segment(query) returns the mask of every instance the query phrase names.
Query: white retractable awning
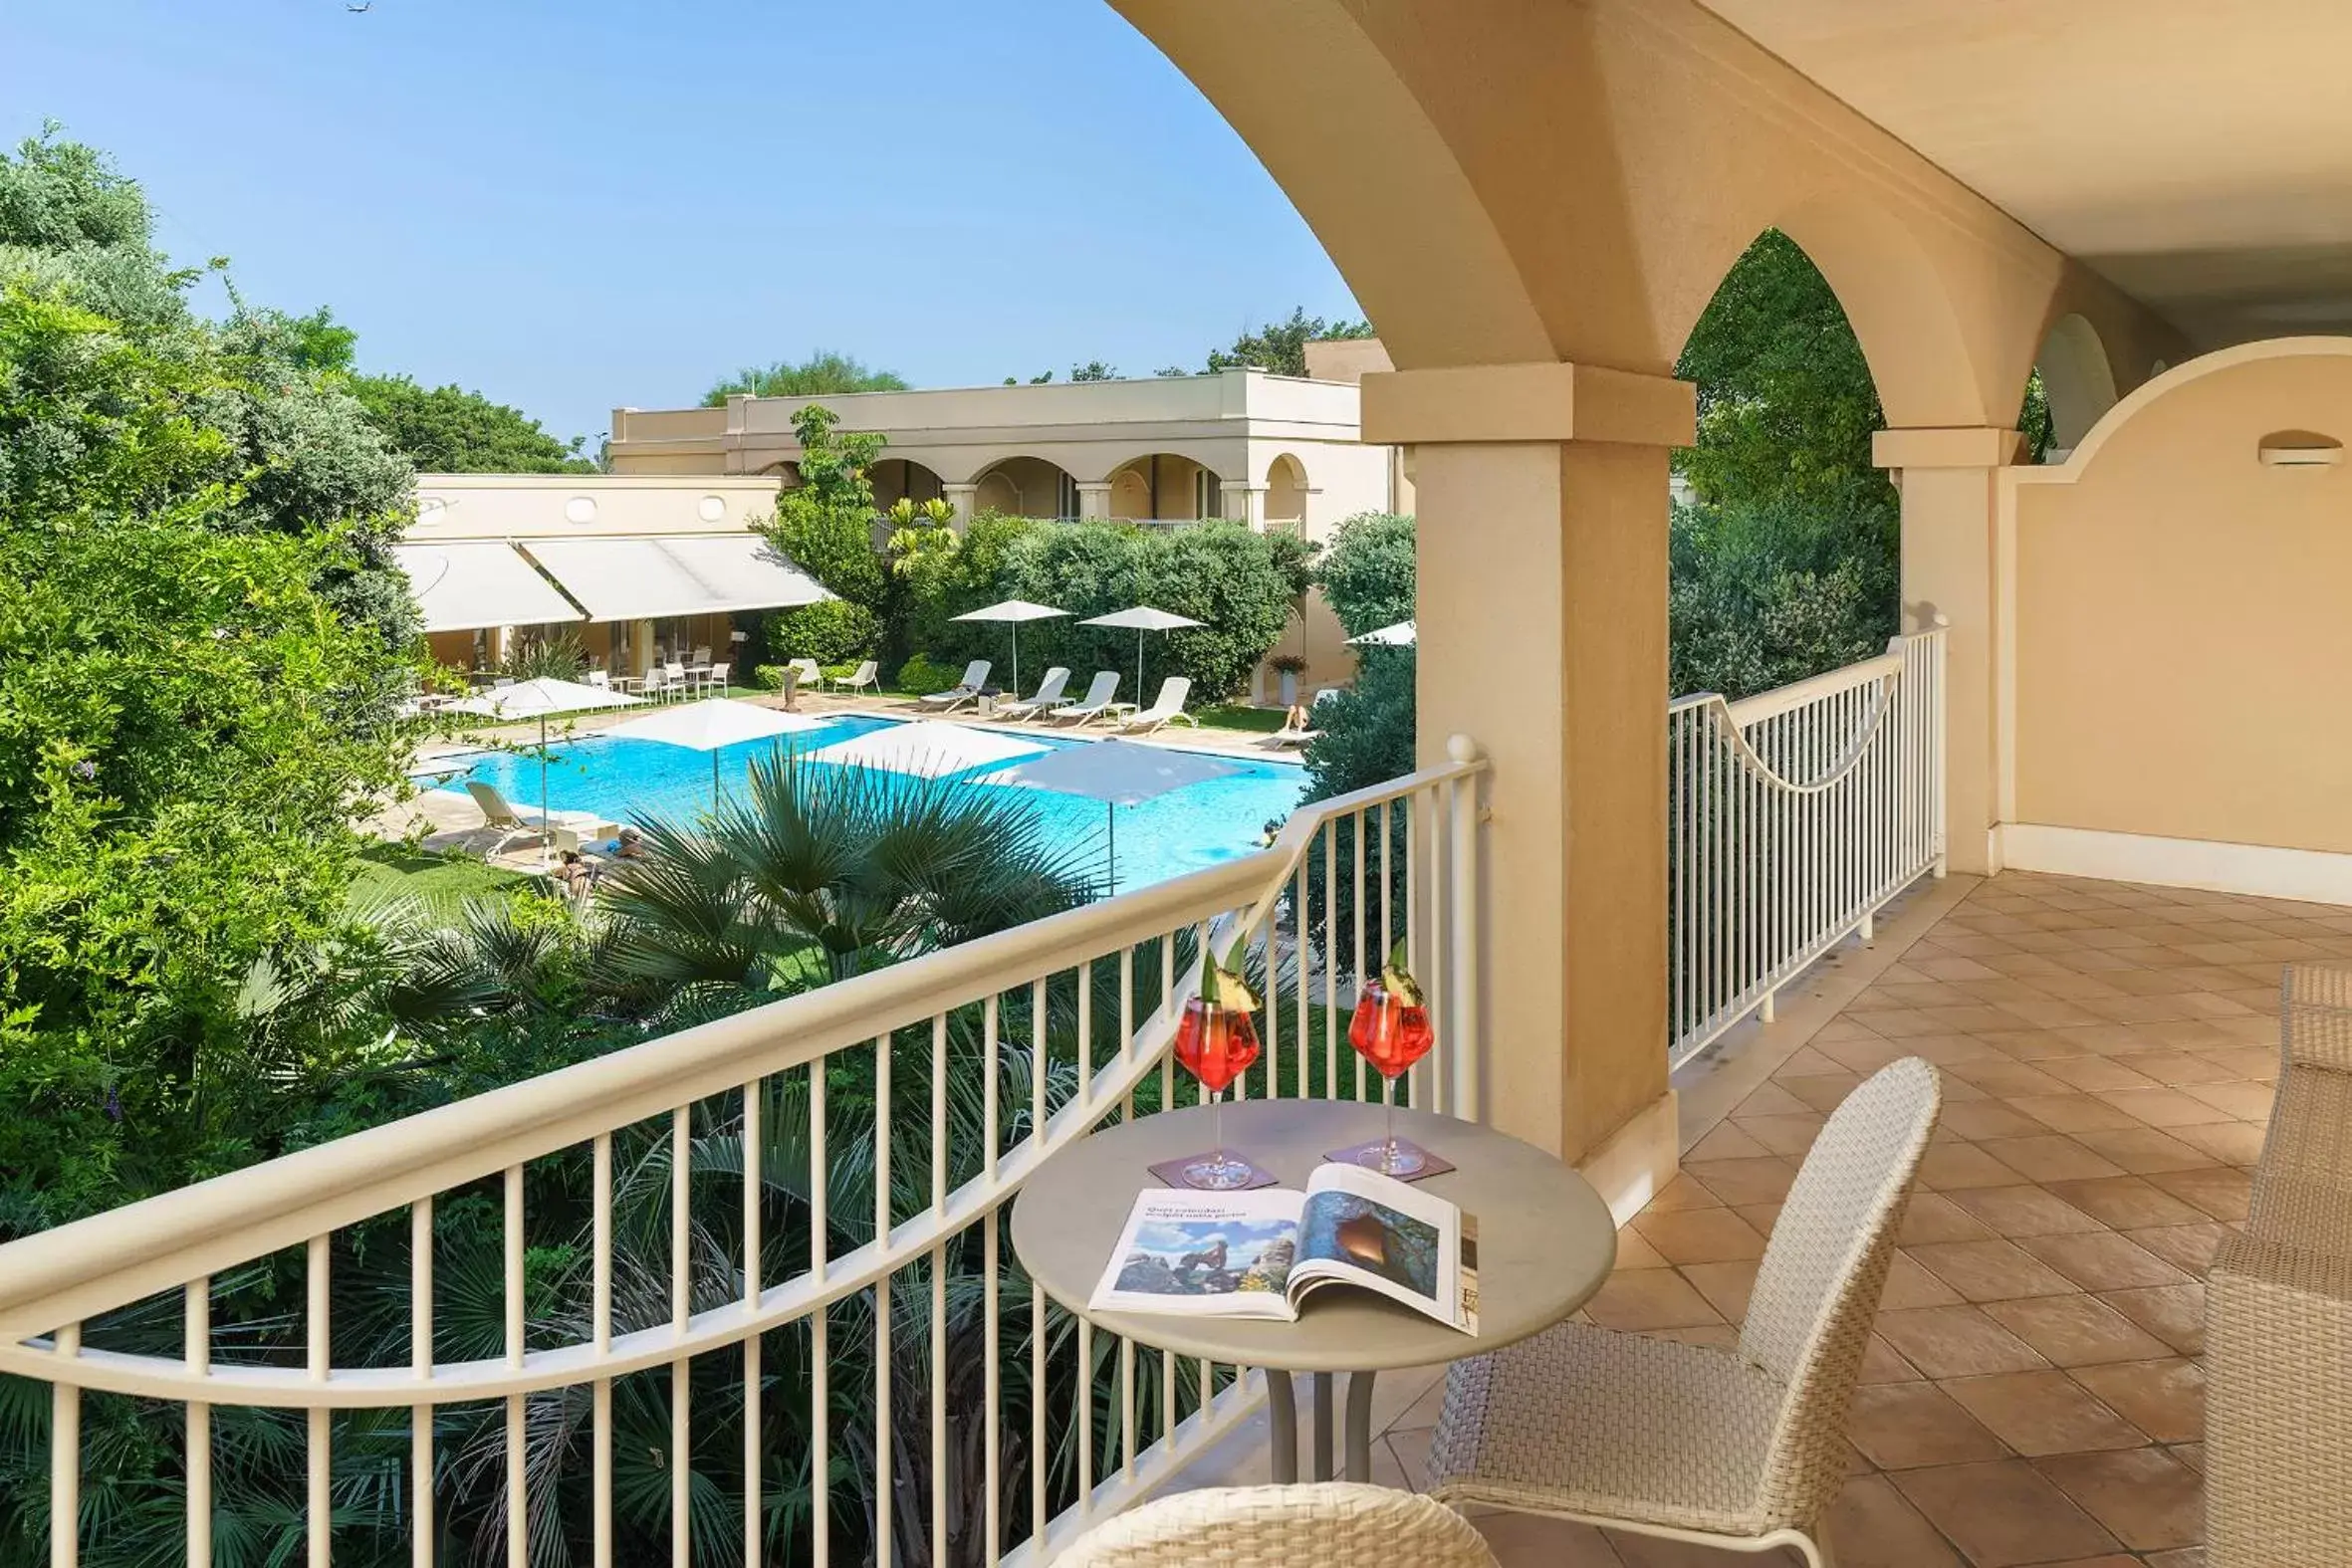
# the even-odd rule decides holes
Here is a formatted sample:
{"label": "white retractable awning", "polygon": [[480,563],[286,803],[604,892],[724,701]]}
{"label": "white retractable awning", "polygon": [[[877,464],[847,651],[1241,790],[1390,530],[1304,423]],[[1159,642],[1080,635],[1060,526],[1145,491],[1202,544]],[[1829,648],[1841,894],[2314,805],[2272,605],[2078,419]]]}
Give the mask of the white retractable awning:
{"label": "white retractable awning", "polygon": [[509,544],[492,542],[394,546],[393,554],[423,611],[426,632],[581,620],[582,612]]}
{"label": "white retractable awning", "polygon": [[525,548],[596,621],[630,620],[806,605],[829,596],[814,579],[779,559],[763,539],[748,534],[699,537],[633,538],[530,541]]}

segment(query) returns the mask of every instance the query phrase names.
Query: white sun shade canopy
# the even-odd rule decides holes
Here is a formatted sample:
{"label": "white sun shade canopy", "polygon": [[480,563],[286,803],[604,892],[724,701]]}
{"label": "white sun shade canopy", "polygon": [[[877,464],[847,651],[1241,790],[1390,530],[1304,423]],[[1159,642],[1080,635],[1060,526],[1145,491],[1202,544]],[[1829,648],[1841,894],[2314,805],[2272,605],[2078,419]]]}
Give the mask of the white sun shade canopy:
{"label": "white sun shade canopy", "polygon": [[748,703],[721,699],[669,707],[604,730],[606,737],[641,740],[705,751],[826,727],[824,721]]}
{"label": "white sun shade canopy", "polygon": [[1138,605],[1119,611],[1086,619],[1079,623],[1084,625],[1150,631],[1161,631],[1201,626],[1202,621],[1146,605]]}
{"label": "white sun shade canopy", "polygon": [[1129,807],[1175,789],[1247,772],[1243,766],[1194,753],[1112,739],[1058,750],[981,779],[982,784],[1038,788]]}
{"label": "white sun shade canopy", "polygon": [[956,621],[990,622],[1022,622],[1067,616],[1069,611],[1029,601],[1015,599],[1004,601],[952,617]]}
{"label": "white sun shade canopy", "polygon": [[424,614],[424,631],[433,632],[495,626],[580,621],[583,612],[541,574],[512,545],[498,542],[396,545],[392,553]]}
{"label": "white sun shade canopy", "polygon": [[450,711],[480,714],[503,720],[539,718],[560,714],[641,704],[641,699],[603,688],[553,678],[538,678],[492,689],[449,705]]}
{"label": "white sun shade canopy", "polygon": [[1414,646],[1417,638],[1417,625],[1415,620],[1406,620],[1373,630],[1347,640],[1354,645],[1393,646]]}
{"label": "white sun shade canopy", "polygon": [[830,596],[813,578],[780,559],[763,539],[748,534],[699,537],[533,540],[527,548],[543,566],[597,621],[631,620],[807,605]]}
{"label": "white sun shade canopy", "polygon": [[860,765],[894,772],[934,778],[1035,756],[1050,748],[940,721],[893,724],[808,755],[812,761],[839,765]]}

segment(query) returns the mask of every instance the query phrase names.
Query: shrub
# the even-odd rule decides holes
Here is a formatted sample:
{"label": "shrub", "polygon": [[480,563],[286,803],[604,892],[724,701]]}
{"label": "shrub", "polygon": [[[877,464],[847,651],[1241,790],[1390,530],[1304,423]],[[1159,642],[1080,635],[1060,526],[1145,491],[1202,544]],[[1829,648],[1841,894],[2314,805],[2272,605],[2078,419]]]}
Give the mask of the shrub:
{"label": "shrub", "polygon": [[539,679],[579,681],[588,667],[588,657],[580,635],[569,630],[552,635],[519,641],[498,666],[498,674],[520,681]]}
{"label": "shrub", "polygon": [[770,631],[771,647],[789,658],[810,658],[823,665],[856,661],[874,646],[879,627],[874,611],[853,601],[835,598],[784,611],[775,616]]}
{"label": "shrub", "polygon": [[1350,637],[1414,617],[1416,593],[1416,526],[1412,517],[1368,512],[1348,519],[1338,527],[1314,573],[1335,615]]}
{"label": "shrub", "polygon": [[899,669],[896,684],[901,691],[918,696],[949,690],[958,684],[962,671],[961,667],[936,663],[923,655],[917,654],[906,661]]}
{"label": "shrub", "polygon": [[790,670],[784,666],[764,664],[757,667],[754,673],[754,683],[760,689],[770,691],[783,691]]}

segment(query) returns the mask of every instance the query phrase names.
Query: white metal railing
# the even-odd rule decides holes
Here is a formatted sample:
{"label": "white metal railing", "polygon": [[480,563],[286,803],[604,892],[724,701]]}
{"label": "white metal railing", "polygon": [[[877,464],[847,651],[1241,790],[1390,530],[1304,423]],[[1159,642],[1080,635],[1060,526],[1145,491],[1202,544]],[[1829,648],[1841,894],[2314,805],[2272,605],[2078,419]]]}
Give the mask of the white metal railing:
{"label": "white metal railing", "polygon": [[[1407,1081],[1415,1104],[1478,1116],[1478,827],[1483,761],[1459,740],[1452,763],[1295,812],[1270,851],[643,1044],[0,1246],[0,1372],[49,1386],[51,1564],[118,1561],[122,1517],[184,1502],[184,1561],[204,1564],[258,1454],[280,1456],[279,1507],[265,1518],[273,1560],[397,1556],[552,1561],[990,1563],[1035,1559],[1159,1480],[1248,1412],[1260,1388],[1242,1369],[1193,1364],[1097,1333],[1048,1303],[1003,1246],[1002,1213],[1040,1161],[1095,1128],[1185,1095],[1167,1051],[1204,943],[1241,944],[1263,979],[1263,1059],[1236,1087],[1241,1096],[1376,1096],[1342,1037],[1354,979],[1400,939],[1433,993],[1442,1043]],[[123,1475],[103,1474],[106,1506],[84,1507],[84,1417],[111,1400],[148,1431],[184,1428],[184,1469],[162,1496],[126,1496]]]}
{"label": "white metal railing", "polygon": [[1939,629],[1892,639],[1886,654],[1733,704],[1711,693],[1679,699],[1669,706],[1670,1060],[1677,1066],[1753,1011],[1770,1021],[1777,990],[1850,934],[1869,938],[1877,910],[1916,878],[1944,867],[1945,634]]}

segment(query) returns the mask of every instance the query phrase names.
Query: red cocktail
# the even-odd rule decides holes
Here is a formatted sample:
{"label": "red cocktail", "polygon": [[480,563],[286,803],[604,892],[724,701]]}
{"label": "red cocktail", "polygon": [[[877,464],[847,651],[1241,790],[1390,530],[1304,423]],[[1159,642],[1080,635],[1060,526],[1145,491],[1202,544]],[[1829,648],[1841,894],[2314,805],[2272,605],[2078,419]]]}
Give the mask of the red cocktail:
{"label": "red cocktail", "polygon": [[1349,1044],[1383,1076],[1388,1131],[1381,1149],[1364,1153],[1360,1163],[1389,1175],[1410,1175],[1422,1170],[1427,1163],[1417,1151],[1399,1146],[1394,1134],[1393,1109],[1396,1079],[1427,1055],[1435,1040],[1426,1003],[1415,981],[1400,965],[1392,964],[1377,978],[1364,981],[1349,1027]]}

